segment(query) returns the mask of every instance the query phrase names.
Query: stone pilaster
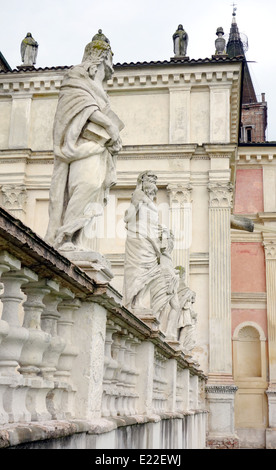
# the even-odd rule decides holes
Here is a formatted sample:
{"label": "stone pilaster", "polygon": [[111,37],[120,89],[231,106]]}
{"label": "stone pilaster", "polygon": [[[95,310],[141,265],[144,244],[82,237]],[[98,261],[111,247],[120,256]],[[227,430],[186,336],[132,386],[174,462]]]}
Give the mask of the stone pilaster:
{"label": "stone pilaster", "polygon": [[11,115],[10,127],[9,142],[9,148],[14,149],[25,148],[29,148],[29,138],[30,124],[31,112],[32,98],[24,93],[19,93],[13,97]]}
{"label": "stone pilaster", "polygon": [[189,284],[189,257],[192,234],[192,217],[191,194],[192,188],[188,181],[181,184],[170,184],[167,188],[169,194],[170,204],[170,228],[174,234],[175,240],[173,255],[173,262],[174,266],[184,266],[186,273],[186,283]]}
{"label": "stone pilaster", "polygon": [[211,181],[208,186],[209,194],[209,373],[208,384],[206,388],[209,408],[209,433],[208,437],[210,446],[225,448],[229,443],[230,447],[238,447],[238,440],[235,435],[234,420],[234,398],[237,388],[233,383],[232,372],[231,318],[231,255],[230,222],[233,189],[231,183],[226,181]]}
{"label": "stone pilaster", "polygon": [[232,377],[232,358],[231,335],[231,259],[230,218],[233,189],[231,183],[223,182],[210,182],[208,186],[209,194],[209,336],[210,351],[209,364],[209,370],[210,374],[226,376]]}
{"label": "stone pilaster", "polygon": [[267,391],[269,427],[266,431],[267,448],[276,448],[276,239],[275,235],[264,234],[264,240],[263,244],[265,250],[266,268],[267,304],[268,343],[269,373],[269,386]]}
{"label": "stone pilaster", "polygon": [[191,88],[190,84],[186,86],[177,88],[178,89],[170,89],[169,93],[170,99],[170,117],[169,140],[169,144],[180,143],[186,143],[190,142],[190,108]]}
{"label": "stone pilaster", "polygon": [[266,274],[267,296],[267,311],[268,333],[269,361],[269,380],[270,386],[276,389],[276,237],[272,236],[273,237],[264,235],[264,241],[263,243],[265,251],[266,267]]}

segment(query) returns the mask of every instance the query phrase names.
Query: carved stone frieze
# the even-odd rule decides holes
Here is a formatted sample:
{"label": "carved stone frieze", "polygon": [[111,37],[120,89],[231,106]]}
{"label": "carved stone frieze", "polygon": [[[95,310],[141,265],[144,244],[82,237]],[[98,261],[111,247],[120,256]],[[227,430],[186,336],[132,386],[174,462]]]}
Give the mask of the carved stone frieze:
{"label": "carved stone frieze", "polygon": [[209,198],[209,208],[231,208],[233,201],[233,186],[231,182],[225,183],[215,182],[211,182],[208,184]]}
{"label": "carved stone frieze", "polygon": [[206,385],[205,388],[206,392],[210,394],[210,393],[221,394],[235,394],[238,389],[238,387],[233,385]]}

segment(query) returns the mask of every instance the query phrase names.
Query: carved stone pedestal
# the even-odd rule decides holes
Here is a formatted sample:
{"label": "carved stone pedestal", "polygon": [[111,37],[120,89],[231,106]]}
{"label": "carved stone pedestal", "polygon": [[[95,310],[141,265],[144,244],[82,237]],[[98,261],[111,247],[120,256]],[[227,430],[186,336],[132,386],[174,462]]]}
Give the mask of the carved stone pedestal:
{"label": "carved stone pedestal", "polygon": [[270,386],[266,392],[268,400],[269,423],[269,428],[266,429],[266,448],[271,449],[276,449],[276,388],[270,388]]}
{"label": "carved stone pedestal", "polygon": [[152,309],[132,308],[132,310],[131,311],[145,323],[153,330],[157,331],[159,328],[160,323],[158,319],[154,315]]}
{"label": "carved stone pedestal", "polygon": [[82,269],[96,282],[102,284],[109,283],[114,276],[111,270],[111,264],[104,256],[97,252],[87,251],[61,251],[61,254],[66,257],[71,261]]}
{"label": "carved stone pedestal", "polygon": [[211,384],[206,386],[207,397],[209,406],[209,430],[207,440],[207,446],[211,448],[219,448],[223,449],[230,448],[239,448],[239,441],[237,435],[235,435],[234,420],[234,399],[237,388],[235,385],[229,385]]}

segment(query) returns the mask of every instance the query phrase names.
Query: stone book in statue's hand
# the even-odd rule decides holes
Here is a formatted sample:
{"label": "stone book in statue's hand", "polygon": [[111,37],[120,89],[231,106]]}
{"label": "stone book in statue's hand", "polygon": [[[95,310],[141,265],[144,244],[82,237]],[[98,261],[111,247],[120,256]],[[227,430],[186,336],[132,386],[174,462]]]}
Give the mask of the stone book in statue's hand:
{"label": "stone book in statue's hand", "polygon": [[82,135],[85,139],[94,141],[98,143],[103,146],[110,140],[110,136],[109,135],[103,127],[99,125],[92,122],[89,122],[84,128]]}

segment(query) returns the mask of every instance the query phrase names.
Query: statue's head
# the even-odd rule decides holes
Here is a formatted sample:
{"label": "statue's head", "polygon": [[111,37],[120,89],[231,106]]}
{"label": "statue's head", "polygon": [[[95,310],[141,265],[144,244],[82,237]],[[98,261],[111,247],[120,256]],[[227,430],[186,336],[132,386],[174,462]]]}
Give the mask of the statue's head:
{"label": "statue's head", "polygon": [[82,61],[82,63],[87,63],[97,66],[104,62],[106,75],[106,79],[110,79],[114,71],[112,63],[112,59],[113,55],[110,44],[108,38],[103,34],[101,29],[99,29],[97,34],[93,36],[92,41],[88,43],[85,49]]}
{"label": "statue's head", "polygon": [[174,248],[174,236],[173,231],[164,226],[160,229],[161,231],[160,235],[161,247],[161,251],[164,252],[171,254]]}
{"label": "statue's head", "polygon": [[148,181],[153,183],[156,184],[157,178],[157,176],[150,170],[146,170],[139,174],[137,178],[137,187],[141,188],[142,190],[143,184],[143,183]]}
{"label": "statue's head", "polygon": [[180,265],[178,267],[177,265],[175,269],[179,272],[179,276],[181,280],[182,279],[185,280],[186,272],[186,271],[185,267],[184,267]]}

